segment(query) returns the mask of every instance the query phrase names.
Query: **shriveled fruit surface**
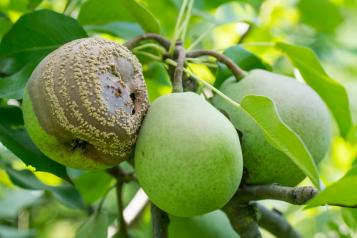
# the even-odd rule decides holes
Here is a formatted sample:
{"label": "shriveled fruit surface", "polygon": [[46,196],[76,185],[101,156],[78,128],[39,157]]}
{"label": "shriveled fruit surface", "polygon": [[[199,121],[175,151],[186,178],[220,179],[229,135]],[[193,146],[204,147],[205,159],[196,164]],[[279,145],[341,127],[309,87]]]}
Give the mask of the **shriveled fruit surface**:
{"label": "shriveled fruit surface", "polygon": [[[321,161],[328,149],[331,137],[331,124],[328,111],[325,105],[320,98],[310,87],[291,78],[272,73],[262,70],[253,70],[245,78],[238,82],[234,79],[229,79],[221,86],[220,90],[229,97],[239,103],[246,95],[259,95],[269,97],[275,102],[277,110],[283,121],[294,131],[299,135],[307,147],[314,159],[317,163]],[[257,125],[249,118],[237,110],[230,104],[218,96],[215,96],[212,101],[216,107],[226,112],[237,129],[242,132],[242,147],[244,162],[244,166],[248,171],[248,183],[255,184],[264,184],[277,183],[289,186],[295,186],[306,177],[303,173],[287,156],[270,145]]]}
{"label": "shriveled fruit surface", "polygon": [[152,201],[160,208],[172,215],[186,217],[206,213],[218,209],[227,203],[237,189],[241,180],[243,164],[239,139],[234,127],[228,119],[216,109],[197,94],[191,93],[174,93],[159,98],[152,104],[145,118],[140,132],[135,151],[135,167],[139,182]]}
{"label": "shriveled fruit surface", "polygon": [[44,154],[56,161],[70,167],[86,169],[100,169],[115,165],[128,158],[133,148],[142,119],[148,109],[148,101],[145,83],[143,78],[141,65],[133,54],[123,46],[107,40],[95,38],[83,38],[67,43],[44,58],[31,75],[26,90],[23,103],[23,108],[25,124],[27,130],[33,140]]}

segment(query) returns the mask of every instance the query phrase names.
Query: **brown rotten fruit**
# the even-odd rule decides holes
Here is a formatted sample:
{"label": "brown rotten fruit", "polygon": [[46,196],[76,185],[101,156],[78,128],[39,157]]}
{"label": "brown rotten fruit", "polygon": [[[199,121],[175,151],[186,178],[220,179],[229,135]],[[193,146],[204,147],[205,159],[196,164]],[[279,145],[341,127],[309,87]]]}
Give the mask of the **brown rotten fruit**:
{"label": "brown rotten fruit", "polygon": [[148,101],[146,88],[142,73],[142,68],[136,57],[125,47],[107,40],[95,38],[83,38],[67,43],[44,58],[31,75],[24,95],[23,108],[25,126],[30,136],[39,149],[50,158],[69,167],[88,169],[103,169],[114,165],[128,158],[132,151],[142,119],[148,108]]}

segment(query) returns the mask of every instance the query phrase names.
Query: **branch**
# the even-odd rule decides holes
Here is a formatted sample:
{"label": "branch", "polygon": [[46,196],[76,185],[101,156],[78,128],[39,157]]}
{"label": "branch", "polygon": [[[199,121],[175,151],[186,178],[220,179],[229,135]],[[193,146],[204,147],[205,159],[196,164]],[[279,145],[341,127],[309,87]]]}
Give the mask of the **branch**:
{"label": "branch", "polygon": [[212,50],[195,50],[188,52],[186,55],[187,58],[194,58],[202,56],[210,56],[214,57],[220,62],[225,64],[231,71],[237,80],[239,80],[245,76],[247,74],[237,65],[228,57],[222,54]]}
{"label": "branch", "polygon": [[124,210],[123,206],[122,195],[124,181],[122,180],[117,180],[116,188],[117,202],[119,224],[119,237],[126,238],[128,237],[127,227],[124,218],[123,210]]}
{"label": "branch", "polygon": [[153,40],[160,44],[161,45],[168,51],[170,47],[170,41],[158,34],[152,33],[146,33],[141,35],[140,35],[128,41],[124,44],[128,49],[132,49],[134,47],[142,41],[147,40]]}
{"label": "branch", "polygon": [[284,201],[293,204],[300,205],[304,204],[315,196],[318,192],[318,190],[310,186],[298,187],[289,187],[283,186],[276,184],[272,184],[268,185],[255,185],[245,186],[240,188],[237,193],[241,200],[248,201],[254,201],[258,200],[271,199]]}
{"label": "branch", "polygon": [[174,72],[173,85],[173,92],[183,92],[183,83],[182,85],[183,79],[183,74],[185,58],[185,50],[183,46],[181,41],[177,41],[176,44],[176,49],[178,52],[177,60],[177,65]]}
{"label": "branch", "polygon": [[241,203],[236,201],[236,199],[232,199],[222,210],[224,211],[229,219],[231,224],[234,229],[239,235],[242,238],[258,238],[262,237],[260,233],[257,221],[257,217],[255,207],[248,203]]}
{"label": "branch", "polygon": [[277,237],[278,238],[302,238],[302,236],[296,232],[293,228],[287,221],[278,211],[272,210],[272,211],[257,203],[255,204],[260,215],[258,221],[259,225],[266,230]]}
{"label": "branch", "polygon": [[126,174],[121,169],[119,166],[117,166],[106,170],[108,171],[107,172],[113,176],[116,180],[116,191],[117,199],[118,219],[119,227],[118,236],[124,238],[128,238],[127,226],[125,221],[124,218],[123,209],[124,211],[122,198],[123,186],[125,182],[124,178]]}
{"label": "branch", "polygon": [[152,203],[151,210],[152,219],[153,229],[153,237],[156,238],[168,238],[168,232],[169,218],[167,214],[159,208],[153,204]]}

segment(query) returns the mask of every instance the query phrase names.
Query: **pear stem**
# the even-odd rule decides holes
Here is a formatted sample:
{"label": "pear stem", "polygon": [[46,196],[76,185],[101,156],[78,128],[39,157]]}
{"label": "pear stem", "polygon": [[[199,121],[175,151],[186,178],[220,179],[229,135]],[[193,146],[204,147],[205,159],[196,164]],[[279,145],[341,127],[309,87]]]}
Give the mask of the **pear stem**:
{"label": "pear stem", "polygon": [[125,46],[129,49],[131,49],[137,45],[141,42],[145,40],[151,40],[155,41],[165,48],[168,51],[170,47],[170,41],[168,40],[164,37],[158,34],[152,33],[147,33],[140,35],[126,42],[124,45]]}
{"label": "pear stem", "polygon": [[268,231],[276,237],[279,238],[302,238],[302,236],[293,229],[293,228],[287,221],[279,211],[274,209],[272,210],[267,209],[267,208],[260,204],[256,203],[255,206],[257,211],[259,215],[258,224],[263,228]]}
{"label": "pear stem", "polygon": [[123,238],[127,238],[129,237],[127,229],[127,225],[124,219],[124,217],[123,210],[124,210],[122,198],[123,188],[124,183],[127,182],[127,175],[121,169],[119,166],[117,166],[106,170],[108,171],[107,172],[113,176],[116,180],[116,188],[117,202],[118,216],[118,220],[119,228],[117,233],[116,236]]}
{"label": "pear stem", "polygon": [[226,214],[234,230],[238,233],[241,238],[262,238],[261,234],[259,230],[257,213],[255,207],[248,202],[239,201],[239,197],[235,195],[227,205],[221,209],[226,213]]}
{"label": "pear stem", "polygon": [[156,238],[168,238],[168,231],[169,219],[168,214],[163,211],[155,205],[152,202],[151,207],[151,211],[153,230],[153,237]]}
{"label": "pear stem", "polygon": [[310,186],[295,187],[291,187],[283,186],[276,184],[271,184],[267,185],[254,185],[244,186],[240,188],[237,193],[240,197],[240,199],[247,201],[254,201],[267,199],[271,199],[283,201],[287,202],[291,204],[300,205],[304,204],[315,196],[318,192],[318,190]]}
{"label": "pear stem", "polygon": [[243,70],[228,57],[223,54],[220,53],[212,50],[194,50],[189,52],[185,55],[187,56],[185,57],[194,58],[202,56],[210,56],[216,58],[217,60],[218,61],[225,64],[231,71],[237,80],[239,80],[245,76],[246,74],[247,73]]}
{"label": "pear stem", "polygon": [[183,92],[183,86],[182,81],[184,69],[185,58],[185,50],[182,44],[182,41],[178,40],[176,43],[176,48],[178,52],[176,67],[174,72],[173,85],[173,92]]}

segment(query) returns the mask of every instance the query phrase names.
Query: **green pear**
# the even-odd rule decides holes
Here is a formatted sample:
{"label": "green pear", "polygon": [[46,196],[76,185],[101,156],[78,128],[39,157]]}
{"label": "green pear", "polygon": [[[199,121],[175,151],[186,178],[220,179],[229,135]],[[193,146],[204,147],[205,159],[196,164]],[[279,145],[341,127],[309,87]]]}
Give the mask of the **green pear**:
{"label": "green pear", "polygon": [[231,198],[239,186],[242,174],[242,157],[239,138],[234,127],[228,119],[216,109],[197,94],[188,92],[186,93],[176,93],[159,97],[150,107],[140,130],[135,152],[135,167],[138,179],[140,184],[153,203],[163,210],[172,215],[186,217],[203,214],[217,209],[225,205]]}
{"label": "green pear", "polygon": [[62,46],[43,59],[33,72],[27,84],[22,104],[25,126],[29,135],[41,151],[50,158],[69,167],[84,169],[102,169],[113,166],[128,158],[133,150],[141,122],[148,108],[148,101],[145,83],[143,78],[141,66],[135,56],[125,47],[104,39],[92,38],[85,38],[72,41]]}
{"label": "green pear", "polygon": [[[244,78],[239,82],[232,78],[225,81],[220,90],[226,95],[237,102],[241,102],[244,97],[248,95],[259,95],[268,97],[274,101],[278,112],[284,123],[300,136],[316,163],[320,162],[329,148],[331,137],[331,124],[328,111],[325,105],[319,96],[310,87],[291,78],[262,70],[253,70]],[[264,184],[277,183],[288,186],[295,186],[305,178],[304,173],[283,153],[274,148],[265,138],[258,126],[250,119],[241,114],[229,103],[217,95],[211,100],[215,106],[226,113],[230,118],[235,127],[242,133],[241,141],[244,160],[244,166],[248,172],[248,178],[247,182],[251,184]]]}
{"label": "green pear", "polygon": [[238,238],[239,236],[233,229],[228,219],[222,211],[218,210],[199,216],[185,218],[170,216],[170,224],[168,228],[168,233],[170,238]]}

